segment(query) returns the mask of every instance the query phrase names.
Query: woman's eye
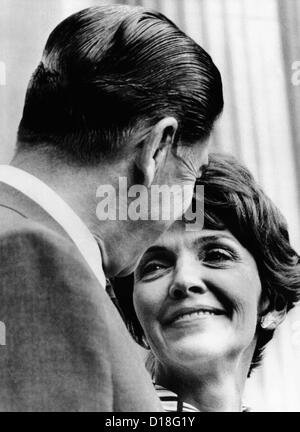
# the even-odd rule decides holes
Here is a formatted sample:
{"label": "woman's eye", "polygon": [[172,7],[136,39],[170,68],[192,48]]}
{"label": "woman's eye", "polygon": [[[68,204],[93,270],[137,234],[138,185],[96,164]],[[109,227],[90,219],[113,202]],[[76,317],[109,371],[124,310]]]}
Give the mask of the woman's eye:
{"label": "woman's eye", "polygon": [[166,263],[156,262],[152,262],[147,264],[146,264],[137,271],[138,276],[140,279],[149,277],[153,277],[158,276],[165,272],[170,266],[170,265]]}
{"label": "woman's eye", "polygon": [[146,274],[152,273],[160,270],[163,269],[167,268],[168,267],[164,264],[160,263],[151,263],[147,265],[143,268],[143,273]]}
{"label": "woman's eye", "polygon": [[216,249],[212,249],[206,252],[204,257],[204,261],[213,262],[217,262],[222,261],[231,260],[234,258],[232,254],[228,251],[224,249],[218,248],[214,248]]}

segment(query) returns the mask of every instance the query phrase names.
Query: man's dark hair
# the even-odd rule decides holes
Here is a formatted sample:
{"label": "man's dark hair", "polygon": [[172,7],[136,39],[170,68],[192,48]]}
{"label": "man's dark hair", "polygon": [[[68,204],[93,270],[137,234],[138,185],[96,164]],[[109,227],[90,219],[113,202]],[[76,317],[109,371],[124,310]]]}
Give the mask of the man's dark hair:
{"label": "man's dark hair", "polygon": [[187,145],[204,139],[209,133],[215,120],[223,109],[222,83],[219,71],[205,51],[162,14],[140,7],[115,5],[88,8],[72,15],[59,24],[50,35],[44,50],[42,60],[35,71],[28,86],[23,113],[18,132],[18,149],[28,149],[44,145],[53,147],[57,155],[79,164],[96,164],[104,156],[116,155],[123,148],[131,135],[142,127],[147,129],[166,116],[175,116],[179,125],[176,140]]}
{"label": "man's dark hair", "polygon": [[[262,287],[263,298],[269,300],[269,306],[267,311],[276,309],[289,311],[300,298],[300,258],[290,244],[287,226],[285,219],[279,210],[254,179],[249,170],[232,157],[222,154],[211,154],[209,158],[209,164],[203,175],[195,184],[204,185],[204,229],[221,230],[228,229],[251,254],[256,262]],[[146,347],[143,330],[135,313],[132,297],[134,283],[133,274],[126,278],[114,280],[114,290],[124,316],[130,330],[137,342]],[[264,329],[258,323],[257,330],[257,342],[249,373],[260,364],[265,346],[273,337],[274,330]]]}

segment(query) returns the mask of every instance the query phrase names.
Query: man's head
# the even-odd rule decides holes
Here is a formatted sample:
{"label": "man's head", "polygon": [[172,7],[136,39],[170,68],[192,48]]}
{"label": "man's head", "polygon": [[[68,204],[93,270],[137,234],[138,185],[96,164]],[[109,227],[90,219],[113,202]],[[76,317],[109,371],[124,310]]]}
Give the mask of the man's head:
{"label": "man's head", "polygon": [[21,152],[44,151],[66,166],[93,170],[104,167],[116,177],[122,175],[128,179],[128,185],[143,184],[148,188],[152,184],[189,184],[191,189],[202,165],[206,162],[206,140],[216,119],[223,109],[222,83],[219,72],[208,54],[197,44],[160,13],[138,7],[116,5],[89,8],[72,15],[57,26],[50,35],[45,47],[42,59],[33,75],[27,91],[23,115],[18,132],[17,154]]}
{"label": "man's head", "polygon": [[54,147],[58,154],[79,164],[97,164],[105,156],[115,156],[122,151],[135,131],[151,128],[164,117],[175,117],[178,123],[176,141],[191,143],[204,140],[208,135],[215,119],[221,111],[223,106],[221,78],[219,72],[206,52],[161,14],[138,7],[120,6],[103,6],[83,10],[71,16],[58,25],[50,35],[44,50],[43,57],[30,82],[18,134],[19,147],[31,147],[45,143]]}

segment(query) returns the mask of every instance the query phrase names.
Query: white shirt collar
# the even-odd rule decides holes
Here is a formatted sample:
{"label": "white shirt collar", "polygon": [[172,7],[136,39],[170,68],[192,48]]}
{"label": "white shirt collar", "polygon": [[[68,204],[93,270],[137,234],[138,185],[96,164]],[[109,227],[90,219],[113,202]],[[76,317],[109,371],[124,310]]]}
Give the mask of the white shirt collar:
{"label": "white shirt collar", "polygon": [[9,185],[18,190],[37,203],[42,208],[63,228],[73,241],[88,264],[94,274],[105,290],[106,280],[103,270],[101,253],[96,241],[87,227],[79,217],[73,210],[56,192],[43,182],[31,174],[18,168],[8,165],[0,165],[0,181]]}

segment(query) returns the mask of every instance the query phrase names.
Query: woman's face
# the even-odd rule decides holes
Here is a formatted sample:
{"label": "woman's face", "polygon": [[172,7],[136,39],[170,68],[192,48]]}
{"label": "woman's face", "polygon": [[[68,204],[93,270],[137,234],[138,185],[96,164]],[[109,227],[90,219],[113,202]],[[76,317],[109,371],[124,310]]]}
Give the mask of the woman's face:
{"label": "woman's face", "polygon": [[137,315],[142,325],[149,344],[161,363],[168,365],[172,364],[185,366],[201,364],[214,359],[235,359],[244,353],[251,360],[255,343],[255,334],[258,317],[261,294],[261,285],[256,263],[252,256],[229,231],[218,231],[204,229],[200,232],[186,232],[183,223],[178,221],[144,254],[135,273],[135,282],[133,298]]}

